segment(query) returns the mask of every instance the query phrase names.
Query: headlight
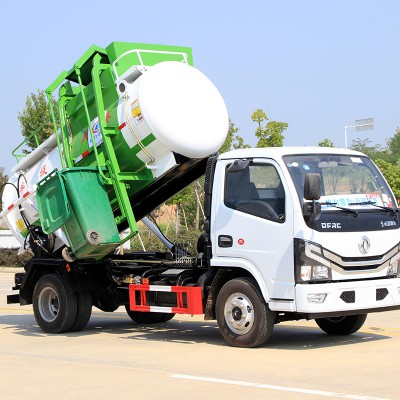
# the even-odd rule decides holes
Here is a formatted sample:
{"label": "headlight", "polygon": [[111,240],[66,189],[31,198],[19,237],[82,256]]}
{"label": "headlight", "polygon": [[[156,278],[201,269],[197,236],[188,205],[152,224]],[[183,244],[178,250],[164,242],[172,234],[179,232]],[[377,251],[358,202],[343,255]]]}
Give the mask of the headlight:
{"label": "headlight", "polygon": [[398,261],[394,262],[396,263],[391,263],[388,267],[387,272],[387,276],[397,276],[398,272]]}
{"label": "headlight", "polygon": [[330,269],[327,267],[322,265],[318,265],[313,267],[313,271],[312,276],[313,279],[322,279],[326,280],[330,279]]}
{"label": "headlight", "polygon": [[315,280],[330,280],[330,270],[328,267],[320,265],[302,265],[300,268],[300,275],[301,281],[305,282]]}
{"label": "headlight", "polygon": [[391,258],[389,264],[387,271],[387,276],[397,276],[400,272],[399,266],[400,258],[400,252],[399,252]]}
{"label": "headlight", "polygon": [[331,280],[331,274],[330,261],[324,258],[321,247],[313,243],[297,239],[295,239],[295,274],[297,283],[324,282]]}

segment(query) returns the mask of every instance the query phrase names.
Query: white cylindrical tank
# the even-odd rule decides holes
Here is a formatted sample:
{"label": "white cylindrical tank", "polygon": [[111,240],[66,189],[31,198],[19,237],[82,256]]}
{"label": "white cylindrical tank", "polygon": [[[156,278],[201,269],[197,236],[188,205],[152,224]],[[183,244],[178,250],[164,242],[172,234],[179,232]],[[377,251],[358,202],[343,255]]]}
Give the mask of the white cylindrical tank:
{"label": "white cylindrical tank", "polygon": [[151,133],[157,139],[143,150],[138,156],[146,164],[159,164],[159,160],[172,152],[177,153],[189,158],[203,158],[219,150],[225,140],[229,125],[228,113],[222,97],[217,89],[209,79],[197,69],[181,62],[165,61],[148,68],[138,76],[138,69],[131,70],[121,77],[123,83],[118,106],[118,119],[122,133],[128,145],[132,148]]}

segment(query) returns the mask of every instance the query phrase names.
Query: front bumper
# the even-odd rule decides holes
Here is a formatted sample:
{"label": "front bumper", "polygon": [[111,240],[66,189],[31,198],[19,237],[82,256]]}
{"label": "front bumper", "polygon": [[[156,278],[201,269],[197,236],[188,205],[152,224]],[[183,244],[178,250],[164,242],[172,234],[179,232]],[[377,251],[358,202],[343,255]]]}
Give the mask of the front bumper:
{"label": "front bumper", "polygon": [[[392,279],[379,279],[358,281],[314,284],[298,284],[295,289],[296,303],[297,313],[309,314],[309,318],[320,318],[332,316],[369,313],[389,310],[400,309],[400,278],[394,278]],[[326,297],[323,302],[318,304],[310,301],[310,297],[314,295],[326,293]]]}

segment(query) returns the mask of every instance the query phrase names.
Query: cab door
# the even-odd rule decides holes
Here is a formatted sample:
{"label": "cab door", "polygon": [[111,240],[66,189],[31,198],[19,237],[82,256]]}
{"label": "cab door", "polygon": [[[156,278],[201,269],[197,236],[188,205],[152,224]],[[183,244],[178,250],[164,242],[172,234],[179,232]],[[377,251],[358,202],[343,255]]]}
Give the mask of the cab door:
{"label": "cab door", "polygon": [[219,175],[219,182],[214,186],[212,228],[213,258],[220,264],[225,261],[230,265],[234,264],[249,269],[255,269],[258,275],[264,281],[269,299],[282,300],[294,300],[293,213],[292,200],[280,167],[273,159],[249,159],[247,160],[221,160],[222,165],[218,165]]}

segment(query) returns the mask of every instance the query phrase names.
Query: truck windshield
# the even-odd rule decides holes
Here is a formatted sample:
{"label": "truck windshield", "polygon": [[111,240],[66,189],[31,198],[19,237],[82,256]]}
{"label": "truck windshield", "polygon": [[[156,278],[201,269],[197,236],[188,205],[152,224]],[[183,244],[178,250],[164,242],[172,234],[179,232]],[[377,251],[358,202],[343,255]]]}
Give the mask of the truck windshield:
{"label": "truck windshield", "polygon": [[284,160],[296,187],[301,203],[304,203],[304,182],[306,173],[319,173],[321,177],[321,197],[319,201],[322,206],[322,210],[339,210],[337,207],[353,209],[376,209],[386,207],[393,209],[398,207],[390,189],[377,168],[369,158],[360,156],[339,155],[329,154],[309,154],[307,155],[284,156]]}

